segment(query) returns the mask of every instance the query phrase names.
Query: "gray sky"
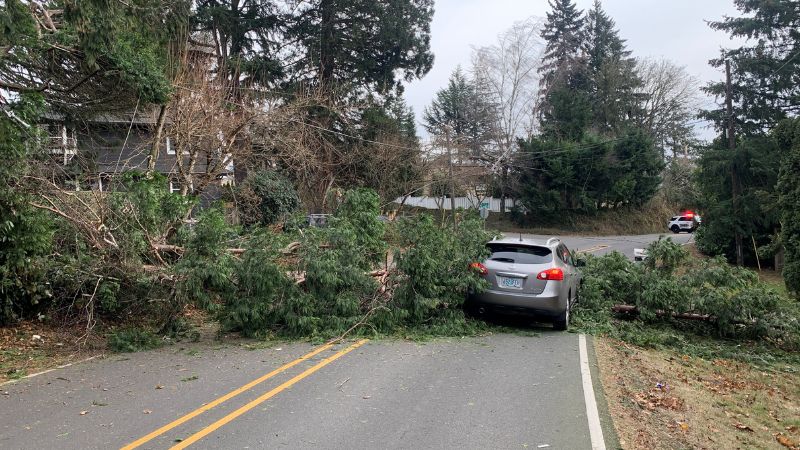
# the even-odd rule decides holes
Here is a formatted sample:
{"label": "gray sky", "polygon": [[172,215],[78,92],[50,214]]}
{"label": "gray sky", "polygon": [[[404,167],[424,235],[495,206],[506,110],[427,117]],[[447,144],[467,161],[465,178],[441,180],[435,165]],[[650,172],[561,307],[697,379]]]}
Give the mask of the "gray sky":
{"label": "gray sky", "polygon": [[[732,0],[602,0],[603,7],[615,21],[622,37],[627,40],[628,47],[636,57],[664,57],[687,68],[688,72],[703,82],[722,79],[723,74],[708,65],[708,60],[718,56],[720,47],[730,47],[731,43],[725,34],[710,29],[704,21],[721,19],[723,15],[738,16]],[[416,80],[406,87],[406,98],[413,108],[419,121],[425,106],[429,105],[437,90],[445,86],[452,71],[460,64],[465,70],[469,70],[472,47],[491,45],[499,34],[516,22],[531,16],[544,17],[549,8],[547,0],[436,0],[431,44],[435,59],[433,69],[421,80]],[[576,0],[579,9],[588,10],[594,0]],[[707,138],[714,134],[709,129],[699,134]],[[419,125],[420,133],[425,133]]]}

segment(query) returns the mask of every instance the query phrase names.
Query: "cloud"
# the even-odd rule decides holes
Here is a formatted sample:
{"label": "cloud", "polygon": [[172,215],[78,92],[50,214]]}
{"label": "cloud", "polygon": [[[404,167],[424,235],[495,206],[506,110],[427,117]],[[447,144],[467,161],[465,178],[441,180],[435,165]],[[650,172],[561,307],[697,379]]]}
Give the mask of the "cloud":
{"label": "cloud", "polygon": [[[664,57],[686,67],[689,72],[704,83],[722,78],[722,73],[708,65],[708,60],[718,56],[720,48],[734,45],[724,33],[711,30],[705,21],[721,19],[724,15],[733,16],[739,15],[731,0],[604,0],[603,7],[616,22],[622,36],[636,57]],[[450,75],[457,65],[469,70],[472,47],[492,44],[498,35],[509,28],[513,23],[533,16],[544,17],[549,8],[547,0],[438,0],[432,26],[431,46],[435,56],[434,68],[423,79],[412,82],[406,88],[406,97],[419,118],[438,90],[445,86]],[[590,8],[593,0],[577,0],[578,7],[585,11]]]}

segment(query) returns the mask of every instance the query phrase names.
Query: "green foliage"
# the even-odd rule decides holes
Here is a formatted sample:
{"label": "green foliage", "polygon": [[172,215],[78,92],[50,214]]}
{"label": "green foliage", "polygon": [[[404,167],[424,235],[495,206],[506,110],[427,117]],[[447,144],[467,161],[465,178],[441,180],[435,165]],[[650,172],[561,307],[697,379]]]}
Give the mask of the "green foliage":
{"label": "green foliage", "polygon": [[591,97],[591,128],[600,134],[618,133],[624,131],[630,116],[638,110],[641,97],[636,96],[642,83],[636,71],[636,60],[630,56],[632,52],[626,49],[625,40],[620,37],[614,21],[603,9],[600,0],[596,0],[586,16],[584,50],[588,58],[589,86],[588,91]]}
{"label": "green foliage", "polygon": [[179,279],[175,291],[178,295],[174,304],[176,312],[186,304],[193,303],[201,307],[215,312],[219,307],[220,296],[231,291],[232,276],[234,269],[233,258],[227,250],[229,239],[233,237],[233,230],[226,224],[223,212],[216,208],[211,208],[202,211],[194,228],[191,232],[186,247],[186,252],[181,260],[175,266],[174,270]]}
{"label": "green foliage", "polygon": [[538,138],[521,142],[521,150],[516,158],[520,168],[519,181],[515,195],[528,212],[530,220],[540,223],[545,220],[562,217],[564,213],[592,214],[600,210],[618,208],[626,205],[639,206],[650,200],[656,192],[660,179],[659,174],[663,166],[659,153],[647,136],[639,130],[631,130],[615,141],[600,141],[588,135],[579,142],[568,142]]}
{"label": "green foliage", "polygon": [[217,33],[219,41],[229,43],[230,48],[225,49],[229,58],[227,62],[229,70],[238,70],[247,77],[249,81],[265,85],[274,81],[284,75],[283,66],[275,53],[277,45],[274,37],[284,23],[276,4],[270,1],[256,0],[235,1],[227,0],[198,0],[196,4],[196,15],[194,19],[199,29],[207,33]]}
{"label": "green foliage", "polygon": [[780,169],[780,176],[777,190],[779,194],[779,204],[781,212],[781,238],[785,251],[785,262],[783,273],[787,288],[796,297],[800,297],[800,119],[783,122],[776,131],[780,144],[785,150]]}
{"label": "green foliage", "polygon": [[489,104],[485,96],[480,95],[479,91],[474,81],[467,78],[458,67],[450,77],[447,87],[438,91],[430,106],[425,108],[424,115],[424,126],[428,132],[451,142],[456,143],[458,148],[466,148],[467,152],[466,157],[476,156],[493,136],[495,122],[493,106]]}
{"label": "green foliage", "polygon": [[[377,195],[370,190],[353,190],[345,193],[341,204],[327,227],[307,229],[301,236],[301,259],[286,266],[282,263],[280,250],[286,243],[287,238],[259,232],[251,239],[241,261],[231,260],[205,253],[189,266],[182,262],[187,278],[181,289],[186,297],[206,307],[213,306],[225,327],[252,336],[274,332],[294,336],[330,336],[342,332],[356,324],[375,304],[378,285],[367,273],[383,260],[386,249],[384,239],[384,224],[378,220],[379,202]],[[304,273],[304,282],[298,285],[286,272]],[[209,299],[209,292],[216,295]]]}
{"label": "green foliage", "polygon": [[[171,286],[153,272],[144,270],[144,266],[156,266],[174,262],[175,255],[163,253],[164,260],[153,251],[152,243],[167,240],[174,242],[183,232],[183,220],[194,203],[194,199],[169,194],[165,177],[155,174],[149,177],[142,173],[123,173],[119,178],[120,190],[92,199],[98,210],[103,211],[103,226],[113,231],[103,237],[109,241],[100,243],[79,224],[59,218],[54,221],[53,245],[59,249],[58,254],[49,260],[45,268],[47,277],[53,296],[50,306],[61,314],[69,316],[90,312],[94,320],[114,322],[127,317],[147,317],[157,323],[168,323],[181,312],[179,307],[169,302]],[[74,207],[65,203],[64,208]],[[88,196],[80,201],[87,202]]]}
{"label": "green foliage", "polygon": [[[649,326],[657,327],[666,324],[676,329],[696,334],[737,339],[767,338],[776,346],[787,349],[796,349],[800,342],[799,323],[800,311],[779,293],[760,281],[755,273],[747,269],[729,265],[723,259],[689,260],[686,250],[669,239],[661,239],[648,247],[648,257],[644,264],[634,264],[620,254],[614,253],[601,257],[590,257],[583,272],[584,280],[575,314],[577,327],[618,336],[627,336],[631,325],[614,320],[610,308],[614,305],[636,305],[641,320]],[[673,314],[684,314],[710,315],[711,321],[694,322],[671,318]]]}
{"label": "green foliage", "polygon": [[[711,61],[711,65],[717,68],[724,68],[726,60],[730,62],[732,77],[732,91],[734,96],[737,133],[761,134],[764,129],[772,128],[788,115],[796,115],[796,107],[800,102],[800,86],[795,78],[800,71],[800,36],[795,32],[800,26],[800,11],[794,1],[735,0],[735,6],[743,14],[738,17],[727,17],[709,24],[713,29],[722,31],[730,35],[734,42],[743,42],[740,47],[722,50],[719,58]],[[717,123],[719,130],[724,128],[728,116],[725,107],[705,112],[705,117]],[[708,84],[705,90],[719,98],[725,97],[725,80]]]}
{"label": "green foliage", "polygon": [[[456,231],[438,226],[430,216],[411,218],[392,225],[390,234],[379,219],[379,199],[374,191],[360,189],[345,192],[327,228],[307,228],[297,235],[255,229],[245,240],[246,250],[240,259],[228,257],[221,248],[226,232],[218,213],[208,212],[199,221],[187,246],[187,252],[177,266],[177,305],[192,302],[212,311],[226,329],[239,331],[248,336],[265,336],[275,333],[288,336],[333,337],[352,329],[354,333],[374,332],[393,333],[410,328],[426,334],[476,333],[487,328],[465,318],[461,308],[467,291],[482,289],[484,282],[468,270],[468,264],[487,256],[486,243],[493,237],[483,230],[483,221],[474,215],[463,218]],[[382,287],[371,272],[383,265],[389,244],[396,247],[393,274]],[[297,254],[285,254],[283,250],[293,238],[301,243]]]}
{"label": "green foliage", "polygon": [[460,308],[469,290],[479,290],[485,288],[483,281],[467,268],[470,263],[482,260],[489,255],[485,244],[493,237],[484,230],[481,218],[471,216],[462,221],[456,231],[439,227],[430,215],[421,215],[403,220],[398,224],[400,239],[400,250],[395,253],[394,259],[399,273],[393,302],[400,308],[399,315],[413,324],[419,324],[436,316],[443,311]]}
{"label": "green foliage", "polygon": [[[300,293],[293,281],[286,276],[284,268],[278,263],[279,250],[283,242],[272,234],[259,232],[250,240],[248,250],[244,253],[240,262],[236,262],[233,275],[235,280],[222,295],[223,303],[217,314],[221,324],[225,329],[241,331],[245,336],[263,336],[280,324],[287,305],[293,304]],[[286,322],[296,324],[290,317]]]}
{"label": "green foliage", "polygon": [[547,43],[542,66],[540,70],[543,74],[545,86],[549,88],[558,76],[558,72],[569,66],[571,62],[577,59],[582,43],[582,31],[584,24],[582,16],[582,11],[578,10],[573,0],[548,0],[551,10],[547,14],[547,21],[541,33],[542,37]]}
{"label": "green foliage", "polygon": [[[196,22],[201,30],[213,34],[217,41],[225,44],[224,54],[228,56],[228,69],[249,81],[268,86],[276,82],[291,85],[304,82],[311,84],[320,82],[329,92],[339,85],[357,95],[365,91],[386,94],[401,87],[401,81],[421,77],[430,70],[433,60],[430,50],[430,24],[433,14],[433,0],[396,0],[381,2],[362,0],[316,0],[302,3],[293,8],[282,8],[279,3],[262,0],[199,0],[197,4]],[[292,44],[294,54],[288,65],[284,54],[286,42]]]}
{"label": "green foliage", "polygon": [[[745,138],[737,142],[736,151],[729,151],[726,140],[718,139],[709,147],[701,151],[696,179],[700,194],[699,206],[703,214],[703,224],[696,237],[698,249],[709,255],[722,255],[735,262],[734,233],[737,228],[746,241],[755,240],[758,246],[769,244],[779,225],[779,211],[776,207],[776,187],[781,157],[788,149],[774,132],[771,135]],[[731,173],[734,169],[737,174],[741,187],[736,208],[732,198]],[[742,246],[746,263],[755,265],[755,255],[752,244]]]}
{"label": "green foliage", "polygon": [[109,347],[112,351],[119,352],[135,352],[153,349],[160,347],[163,343],[159,338],[149,331],[141,328],[125,328],[110,332],[107,339]]}
{"label": "green foliage", "polygon": [[[190,3],[182,0],[133,0],[129,2],[112,2],[97,0],[59,2],[32,9],[18,0],[10,0],[0,5],[0,47],[15,48],[0,58],[0,79],[15,92],[40,91],[49,104],[82,112],[92,108],[125,109],[134,105],[137,100],[143,103],[165,103],[168,99],[170,88],[168,63],[177,43],[183,43],[187,33]],[[55,8],[64,12],[56,22],[56,30],[43,32],[41,11]]]}
{"label": "green foliage", "polygon": [[657,274],[662,277],[670,277],[674,275],[677,269],[683,265],[689,257],[688,251],[683,247],[673,242],[670,238],[665,239],[659,236],[659,239],[649,245],[647,252],[647,257],[643,264],[646,269]]}
{"label": "green foliage", "polygon": [[433,56],[430,51],[430,25],[433,15],[433,0],[394,0],[379,2],[368,0],[314,0],[294,9],[289,22],[287,41],[299,43],[300,56],[292,68],[292,81],[308,81],[321,84],[329,89],[338,84],[359,90],[383,94],[402,89],[401,82],[423,77],[432,68]]}
{"label": "green foliage", "polygon": [[[353,174],[346,179],[353,184],[376,190],[383,201],[389,201],[413,191],[424,177],[424,173],[421,163],[419,140],[416,133],[416,120],[413,109],[407,105],[403,99],[391,97],[384,105],[372,105],[362,113],[360,123],[363,128],[359,136],[366,140],[359,145],[367,147],[355,164]],[[386,143],[391,145],[373,144],[373,142]]]}
{"label": "green foliage", "polygon": [[150,258],[151,244],[148,237],[161,237],[180,228],[183,220],[196,203],[196,198],[171,194],[167,188],[168,182],[166,176],[156,173],[146,174],[135,171],[130,171],[121,174],[118,178],[119,191],[110,193],[106,200],[114,219],[118,222],[113,224],[121,238],[119,258],[133,261]]}
{"label": "green foliage", "polygon": [[380,211],[380,199],[374,191],[365,189],[346,191],[342,203],[337,210],[331,222],[329,241],[334,247],[354,252],[349,256],[355,266],[367,270],[383,260],[386,250],[386,245],[384,241],[385,225],[378,218]]}
{"label": "green foliage", "polygon": [[260,170],[249,174],[244,183],[237,187],[237,199],[243,204],[240,209],[243,223],[249,226],[258,223],[268,225],[280,222],[300,207],[300,199],[292,183],[278,172],[271,170]]}
{"label": "green foliage", "polygon": [[24,97],[11,111],[16,119],[0,110],[0,158],[3,162],[0,166],[0,325],[6,324],[24,315],[31,314],[40,308],[45,300],[50,299],[51,293],[45,277],[46,261],[45,256],[51,249],[52,223],[48,216],[30,205],[30,198],[20,189],[21,177],[27,174],[28,142],[36,140],[36,127],[26,128],[26,124],[34,123],[40,104],[37,98]]}

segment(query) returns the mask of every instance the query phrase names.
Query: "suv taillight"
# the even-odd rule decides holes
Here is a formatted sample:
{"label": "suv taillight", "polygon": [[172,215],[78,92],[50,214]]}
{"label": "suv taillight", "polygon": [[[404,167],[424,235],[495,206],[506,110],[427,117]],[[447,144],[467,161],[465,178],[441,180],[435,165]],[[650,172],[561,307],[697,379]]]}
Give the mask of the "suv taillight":
{"label": "suv taillight", "polygon": [[476,262],[472,262],[469,266],[470,269],[474,271],[483,276],[487,275],[488,273],[488,269],[482,263]]}
{"label": "suv taillight", "polygon": [[563,281],[564,277],[564,274],[561,268],[553,268],[542,271],[537,275],[537,279],[542,280]]}

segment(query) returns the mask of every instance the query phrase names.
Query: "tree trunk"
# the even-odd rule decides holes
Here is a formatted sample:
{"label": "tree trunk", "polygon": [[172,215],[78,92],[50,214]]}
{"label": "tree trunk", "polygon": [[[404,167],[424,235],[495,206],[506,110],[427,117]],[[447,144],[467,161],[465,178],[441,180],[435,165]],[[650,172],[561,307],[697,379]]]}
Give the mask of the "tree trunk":
{"label": "tree trunk", "polygon": [[335,68],[334,42],[335,36],[335,20],[336,6],[334,0],[321,0],[320,7],[321,15],[320,57],[320,71],[321,83],[324,89],[328,89],[330,81],[333,79]]}
{"label": "tree trunk", "polygon": [[506,198],[507,194],[508,172],[509,168],[505,165],[502,166],[501,182],[500,191],[501,189],[500,202],[500,213],[503,214],[506,212]]}
{"label": "tree trunk", "polygon": [[731,154],[731,174],[732,200],[734,219],[734,237],[736,262],[738,266],[743,266],[743,243],[741,231],[738,226],[739,210],[739,205],[740,183],[737,171],[735,138],[734,131],[734,120],[732,104],[731,81],[730,63],[726,60],[726,106],[728,117],[728,143]]}
{"label": "tree trunk", "polygon": [[450,140],[450,135],[448,130],[446,137],[447,138],[448,158],[448,165],[450,192],[451,214],[454,230],[457,226],[456,220],[455,201],[455,183],[453,177],[453,163],[452,148]]}
{"label": "tree trunk", "polygon": [[156,125],[156,131],[150,154],[148,161],[148,172],[151,172],[155,170],[156,163],[158,159],[160,150],[160,145],[162,138],[166,115],[167,105],[161,105]]}

